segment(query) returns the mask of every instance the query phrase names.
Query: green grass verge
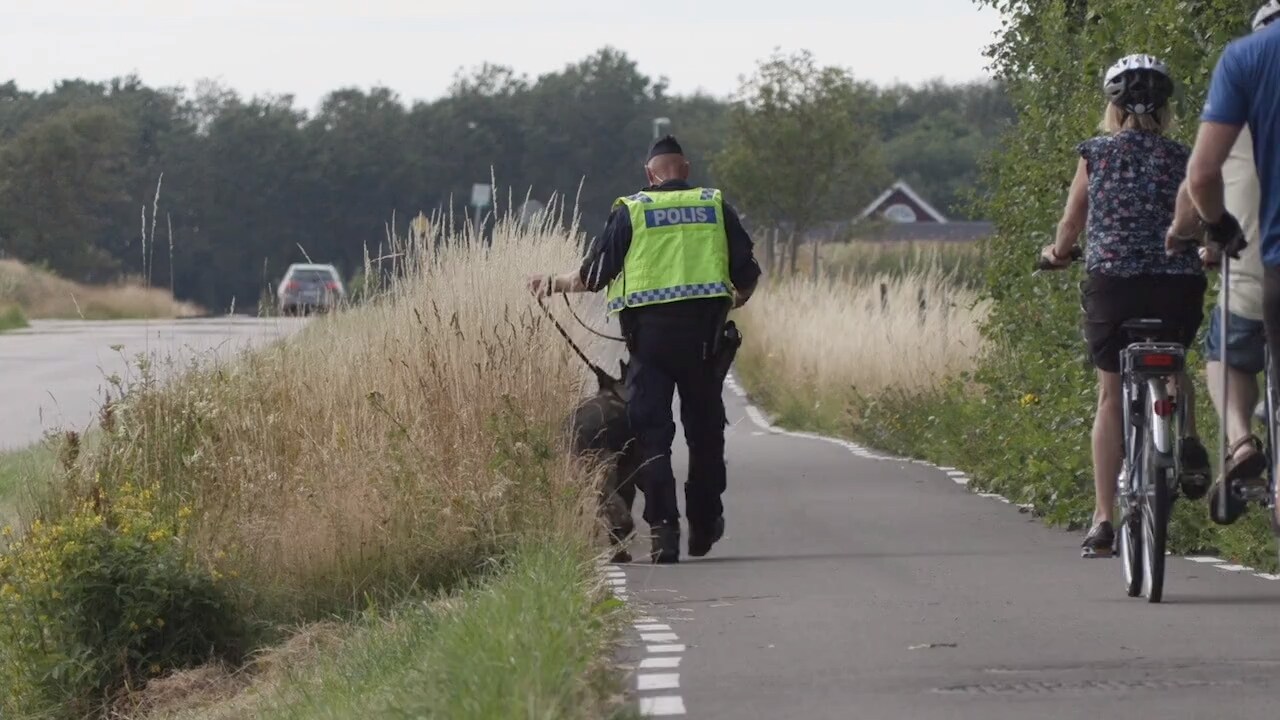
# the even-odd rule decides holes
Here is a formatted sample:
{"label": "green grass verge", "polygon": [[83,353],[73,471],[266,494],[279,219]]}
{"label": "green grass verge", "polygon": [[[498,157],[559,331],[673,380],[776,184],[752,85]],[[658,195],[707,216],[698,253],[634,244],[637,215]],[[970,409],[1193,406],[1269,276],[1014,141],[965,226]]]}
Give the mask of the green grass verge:
{"label": "green grass verge", "polygon": [[12,306],[0,308],[0,332],[28,327],[29,325],[26,315],[20,307]]}
{"label": "green grass verge", "polygon": [[151,715],[176,720],[252,717],[262,720],[308,720],[350,718],[458,718],[504,720],[511,718],[631,718],[631,710],[617,708],[621,680],[607,661],[613,639],[625,616],[622,604],[601,593],[588,549],[571,547],[560,537],[551,541],[529,541],[516,550],[502,568],[433,603],[406,602],[387,611],[370,611],[322,656],[291,668],[226,702],[194,710]]}
{"label": "green grass verge", "polygon": [[38,444],[28,448],[0,453],[0,525],[7,523],[15,516],[18,499],[29,477],[47,477],[55,460],[53,452],[47,444]]}

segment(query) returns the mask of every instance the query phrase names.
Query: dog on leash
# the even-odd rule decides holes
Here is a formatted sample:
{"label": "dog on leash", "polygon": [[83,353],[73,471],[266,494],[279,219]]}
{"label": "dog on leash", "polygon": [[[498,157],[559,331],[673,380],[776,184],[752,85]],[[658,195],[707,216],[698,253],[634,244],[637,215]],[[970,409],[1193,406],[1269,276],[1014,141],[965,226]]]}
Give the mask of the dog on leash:
{"label": "dog on leash", "polygon": [[620,361],[621,378],[614,378],[597,369],[597,392],[575,407],[569,422],[573,453],[578,457],[602,463],[605,475],[601,490],[601,509],[609,528],[610,540],[615,552],[612,562],[628,562],[632,559],[624,544],[635,529],[632,511],[637,488],[635,475],[638,465],[636,445],[627,415],[628,391],[624,381],[628,367],[627,361]]}

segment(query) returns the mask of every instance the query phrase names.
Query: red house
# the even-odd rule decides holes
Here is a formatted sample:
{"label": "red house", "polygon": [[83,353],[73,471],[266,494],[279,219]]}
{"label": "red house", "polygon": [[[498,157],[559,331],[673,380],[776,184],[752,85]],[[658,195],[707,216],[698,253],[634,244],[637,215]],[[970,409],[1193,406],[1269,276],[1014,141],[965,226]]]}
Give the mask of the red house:
{"label": "red house", "polygon": [[948,219],[921,197],[904,181],[899,180],[866,207],[859,216],[859,220],[874,216],[880,217],[896,223],[949,223]]}

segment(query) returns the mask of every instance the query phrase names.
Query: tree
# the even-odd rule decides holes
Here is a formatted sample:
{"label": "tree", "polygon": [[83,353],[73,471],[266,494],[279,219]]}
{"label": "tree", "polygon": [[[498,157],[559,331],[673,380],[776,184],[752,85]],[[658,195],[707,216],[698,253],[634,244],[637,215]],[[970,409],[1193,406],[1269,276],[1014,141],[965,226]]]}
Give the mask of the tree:
{"label": "tree", "polygon": [[[248,307],[290,262],[310,258],[334,262],[348,275],[361,265],[365,249],[377,251],[393,218],[398,232],[420,211],[438,215],[447,232],[468,225],[471,183],[497,181],[496,211],[515,210],[527,196],[566,215],[576,209],[587,240],[603,226],[613,198],[637,190],[654,117],[668,117],[693,166],[692,183],[726,182],[731,201],[742,205],[745,221],[788,226],[800,236],[827,219],[846,219],[886,182],[884,164],[941,204],[972,183],[979,156],[992,146],[1010,104],[996,84],[899,86],[879,90],[853,81],[844,71],[814,68],[807,55],[772,58],[737,103],[705,94],[668,96],[665,79],[649,79],[625,53],[606,47],[532,80],[505,66],[486,64],[459,72],[445,97],[408,104],[386,88],[340,88],[326,96],[314,114],[296,109],[291,96],[245,98],[219,84],[202,80],[189,89],[148,87],[134,76],[95,82],[71,78],[41,93],[22,90],[13,82],[0,83],[0,251],[24,260],[43,261],[80,280],[112,280],[142,271],[149,281],[210,308]],[[148,243],[141,246],[140,209],[146,213]],[[163,179],[153,235],[151,221],[160,175]]]}
{"label": "tree", "polygon": [[847,219],[889,180],[874,126],[874,87],[857,81],[841,67],[817,67],[808,51],[785,56],[776,52],[768,61],[760,64],[755,75],[743,83],[731,109],[726,145],[713,161],[713,172],[727,191],[759,225],[786,226],[790,235],[790,269],[795,272],[799,245],[806,233],[822,222]]}
{"label": "tree", "polygon": [[536,187],[551,189],[570,201],[577,199],[582,225],[590,236],[602,228],[615,197],[633,192],[643,181],[643,168],[646,146],[651,137],[651,123],[666,88],[638,71],[636,63],[619,51],[606,47],[581,61],[539,78],[529,94],[525,111],[529,140],[524,177]]}
{"label": "tree", "polygon": [[0,249],[19,258],[47,262],[54,271],[77,280],[101,280],[111,278],[120,266],[100,245],[101,229],[112,220],[108,210],[124,197],[119,187],[126,171],[128,123],[113,109],[100,106],[70,107],[27,126],[0,149],[0,212],[9,228]]}

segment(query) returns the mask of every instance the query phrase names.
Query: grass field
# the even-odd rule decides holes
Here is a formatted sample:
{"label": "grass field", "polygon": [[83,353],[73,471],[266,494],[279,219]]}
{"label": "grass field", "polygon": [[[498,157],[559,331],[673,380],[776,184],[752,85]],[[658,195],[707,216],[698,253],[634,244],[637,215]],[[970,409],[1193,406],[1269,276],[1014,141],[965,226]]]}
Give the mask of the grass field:
{"label": "grass field", "polygon": [[29,324],[26,315],[21,308],[15,305],[0,305],[0,332],[28,327]]}
{"label": "grass field", "polygon": [[[454,237],[435,252],[428,238],[399,239],[397,267],[369,301],[311,325],[288,341],[217,366],[192,366],[186,375],[163,386],[142,366],[124,396],[103,411],[100,437],[90,446],[63,446],[36,504],[22,513],[0,559],[0,610],[15,621],[0,627],[0,673],[11,680],[0,700],[4,717],[146,716],[154,693],[191,692],[163,703],[170,709],[197,703],[200,683],[164,682],[197,669],[218,684],[229,675],[246,681],[223,703],[261,702],[267,717],[337,717],[342,707],[366,709],[393,700],[433,717],[459,717],[474,702],[481,717],[589,717],[607,701],[599,657],[616,627],[618,610],[602,600],[591,576],[593,544],[602,538],[596,515],[597,474],[569,459],[564,424],[586,378],[523,286],[527,270],[573,265],[578,249],[568,232],[503,224],[488,247]],[[347,644],[340,658],[320,655],[284,680],[259,674],[253,658],[299,641],[299,628],[336,620]],[[427,664],[397,676],[377,658],[386,652]],[[513,675],[512,662],[531,665]]]}
{"label": "grass field", "polygon": [[896,277],[927,271],[945,278],[947,283],[977,290],[983,285],[986,264],[982,246],[975,242],[916,241],[896,242],[851,241],[846,243],[823,245],[821,263],[827,275],[855,280],[876,275]]}
{"label": "grass field", "polygon": [[107,285],[83,285],[60,278],[50,273],[14,260],[0,260],[0,328],[25,326],[25,321],[12,325],[17,318],[42,319],[84,319],[88,320],[170,318],[200,315],[203,311],[196,306],[175,300],[167,289],[148,287],[136,281],[129,281]]}
{"label": "grass field", "polygon": [[49,477],[52,473],[55,463],[54,453],[48,445],[41,444],[27,449],[0,453],[0,526],[8,525],[16,519],[19,502],[22,493],[32,479]]}
{"label": "grass field", "polygon": [[753,391],[785,421],[820,425],[828,429],[845,418],[851,405],[890,391],[920,393],[975,367],[983,347],[979,324],[986,311],[976,292],[956,283],[953,276],[936,265],[903,273],[850,274],[836,279],[787,278],[769,284],[739,315],[746,340],[737,366]]}
{"label": "grass field", "polygon": [[477,720],[504,720],[508,718],[603,718],[622,715],[603,701],[620,689],[599,658],[607,654],[609,635],[602,626],[617,601],[602,600],[592,564],[581,561],[584,552],[535,541],[513,552],[504,571],[433,602],[404,603],[383,611],[373,610],[351,625],[317,623],[287,646],[262,656],[256,681],[242,684],[234,676],[206,668],[173,676],[157,684],[146,696],[146,706],[134,708],[153,720],[230,720],[248,717],[264,720],[337,720],[354,717],[399,718],[473,718]]}

